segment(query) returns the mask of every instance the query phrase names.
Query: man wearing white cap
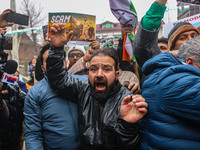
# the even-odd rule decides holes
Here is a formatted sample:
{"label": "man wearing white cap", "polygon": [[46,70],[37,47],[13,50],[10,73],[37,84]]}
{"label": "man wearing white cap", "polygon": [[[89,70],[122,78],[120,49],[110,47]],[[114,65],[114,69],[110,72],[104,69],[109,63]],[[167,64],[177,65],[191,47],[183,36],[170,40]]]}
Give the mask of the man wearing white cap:
{"label": "man wearing white cap", "polygon": [[68,61],[69,59],[69,64],[68,69],[70,69],[72,65],[73,66],[83,55],[84,57],[85,51],[85,50],[83,46],[73,46],[71,47],[70,47],[67,53]]}

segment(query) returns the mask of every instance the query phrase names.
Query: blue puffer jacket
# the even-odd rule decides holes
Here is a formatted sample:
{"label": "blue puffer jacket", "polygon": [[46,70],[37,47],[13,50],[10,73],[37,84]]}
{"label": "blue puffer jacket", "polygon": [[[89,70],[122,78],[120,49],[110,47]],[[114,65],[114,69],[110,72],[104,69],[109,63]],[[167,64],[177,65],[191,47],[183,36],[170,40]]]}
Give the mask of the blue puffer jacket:
{"label": "blue puffer jacket", "polygon": [[[29,89],[25,102],[24,110],[25,118],[25,141],[27,150],[42,150],[42,140],[43,138],[45,150],[50,150],[54,149],[59,150],[75,150],[79,148],[80,144],[78,136],[78,121],[77,106],[73,103],[62,98],[57,95],[50,87],[46,77]],[[85,76],[80,79],[87,79]],[[72,75],[76,78],[78,76]]]}
{"label": "blue puffer jacket", "polygon": [[142,90],[143,92],[142,96],[145,98],[148,104],[148,112],[146,116],[139,122],[140,131],[141,135],[141,150],[199,150],[200,148],[200,70],[190,65],[184,65],[176,58],[170,53],[166,52],[167,53],[162,53],[147,61],[144,65],[142,69],[147,77],[146,81],[144,82]]}

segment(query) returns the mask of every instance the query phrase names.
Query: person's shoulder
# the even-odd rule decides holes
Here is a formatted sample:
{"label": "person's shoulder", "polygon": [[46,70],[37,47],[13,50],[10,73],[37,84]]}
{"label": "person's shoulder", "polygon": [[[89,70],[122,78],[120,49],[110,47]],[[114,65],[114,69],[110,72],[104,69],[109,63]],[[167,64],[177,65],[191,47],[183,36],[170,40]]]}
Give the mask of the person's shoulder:
{"label": "person's shoulder", "polygon": [[29,91],[38,91],[38,92],[43,89],[43,90],[47,88],[48,87],[48,83],[46,79],[44,77],[43,79],[34,84],[32,87],[30,87]]}
{"label": "person's shoulder", "polygon": [[189,65],[177,65],[168,68],[160,73],[156,81],[156,85],[155,90],[156,88],[159,92],[161,89],[163,95],[164,93],[168,94],[171,92],[172,92],[170,95],[174,92],[175,94],[180,93],[180,94],[185,91],[186,91],[186,89],[191,90],[192,89],[196,91],[194,87],[195,87],[198,85],[200,85],[200,70],[199,70],[193,66]]}

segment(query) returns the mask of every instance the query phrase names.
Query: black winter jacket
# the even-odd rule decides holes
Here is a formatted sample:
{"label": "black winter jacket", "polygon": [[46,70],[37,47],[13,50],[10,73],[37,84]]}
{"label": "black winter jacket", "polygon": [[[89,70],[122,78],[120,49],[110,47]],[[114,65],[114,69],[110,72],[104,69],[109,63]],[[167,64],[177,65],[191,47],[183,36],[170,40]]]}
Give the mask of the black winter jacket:
{"label": "black winter jacket", "polygon": [[124,87],[118,82],[115,90],[111,92],[109,96],[105,102],[99,101],[92,96],[91,95],[91,90],[88,81],[81,81],[77,79],[69,77],[66,74],[63,67],[63,51],[49,51],[49,55],[47,61],[47,73],[48,79],[52,88],[59,94],[65,98],[74,102],[78,104],[79,118],[79,132],[81,140],[81,148],[86,150],[93,149],[99,150],[114,149],[122,149],[127,150],[132,149],[136,149],[138,145],[139,141],[138,128],[136,124],[129,123],[122,119],[120,115],[120,108],[121,102],[125,96],[129,95],[132,93]]}
{"label": "black winter jacket", "polygon": [[20,90],[20,89],[19,85],[15,85],[9,84],[6,86],[6,90],[8,90],[8,94],[2,95],[2,96],[6,103],[9,111],[9,118],[4,124],[0,124],[0,130],[1,144],[4,145],[13,145],[18,144],[22,141],[23,127],[23,123],[24,117],[23,113],[24,107],[24,102],[26,95],[26,93]]}

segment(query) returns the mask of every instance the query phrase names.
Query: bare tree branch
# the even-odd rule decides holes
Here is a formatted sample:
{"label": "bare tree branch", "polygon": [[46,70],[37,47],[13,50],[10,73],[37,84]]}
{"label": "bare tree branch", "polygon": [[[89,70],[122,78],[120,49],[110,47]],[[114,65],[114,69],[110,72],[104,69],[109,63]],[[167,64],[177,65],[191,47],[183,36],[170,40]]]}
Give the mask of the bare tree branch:
{"label": "bare tree branch", "polygon": [[[25,14],[29,16],[29,24],[30,28],[34,27],[41,26],[45,18],[42,14],[43,10],[44,9],[40,6],[42,5],[36,5],[33,0],[23,0],[21,5],[20,10],[23,14]],[[35,44],[35,52],[37,56],[37,42],[38,32],[36,31],[31,30],[31,38]]]}

